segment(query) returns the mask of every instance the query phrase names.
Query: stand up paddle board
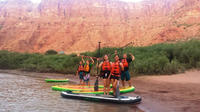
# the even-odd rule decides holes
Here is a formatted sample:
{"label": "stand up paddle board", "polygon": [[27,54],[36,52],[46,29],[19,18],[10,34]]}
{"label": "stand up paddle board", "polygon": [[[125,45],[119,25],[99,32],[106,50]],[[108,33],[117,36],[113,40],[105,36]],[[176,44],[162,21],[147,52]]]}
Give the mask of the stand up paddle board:
{"label": "stand up paddle board", "polygon": [[[51,90],[60,91],[68,91],[66,90],[75,91],[88,90],[93,90],[94,88],[94,86],[90,86],[89,88],[89,86],[77,85],[58,85],[50,87],[53,89]],[[97,86],[100,88],[104,88],[104,86],[102,85]],[[109,86],[112,87],[112,85]]]}
{"label": "stand up paddle board", "polygon": [[86,100],[90,101],[103,102],[113,103],[124,104],[129,104],[138,103],[142,100],[140,96],[133,97],[125,96],[120,96],[117,98],[110,95],[100,95],[84,94],[74,93],[71,91],[64,91],[66,92],[61,92],[61,96],[65,98],[75,99]]}
{"label": "stand up paddle board", "polygon": [[46,82],[68,82],[70,80],[68,79],[45,79]]}
{"label": "stand up paddle board", "polygon": [[[73,93],[88,94],[104,94],[103,87],[104,86],[99,86],[99,87],[98,91],[94,91],[94,86],[89,86],[91,87],[86,86],[74,85],[59,85],[57,86],[52,86],[52,90],[59,91],[73,91]],[[120,93],[126,93],[134,91],[136,89],[132,86],[130,87],[120,88]],[[112,88],[110,88],[110,92],[108,93],[112,94],[113,93]]]}

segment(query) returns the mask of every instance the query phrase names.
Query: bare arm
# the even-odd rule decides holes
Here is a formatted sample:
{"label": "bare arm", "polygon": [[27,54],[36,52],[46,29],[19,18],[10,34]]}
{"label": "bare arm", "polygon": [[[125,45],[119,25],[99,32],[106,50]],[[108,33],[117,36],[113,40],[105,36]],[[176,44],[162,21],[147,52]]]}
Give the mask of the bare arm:
{"label": "bare arm", "polygon": [[77,71],[75,75],[78,75],[78,73],[79,65]]}
{"label": "bare arm", "polygon": [[92,60],[92,64],[94,64],[94,61],[92,57],[89,58]]}
{"label": "bare arm", "polygon": [[[110,71],[109,78],[109,80],[112,74]],[[111,70],[112,68],[112,62],[110,62],[111,66]]]}
{"label": "bare arm", "polygon": [[135,56],[134,58],[133,54],[129,53],[132,59],[133,62],[135,60]]}
{"label": "bare arm", "polygon": [[120,63],[121,70],[124,71],[124,67],[122,63]]}
{"label": "bare arm", "polygon": [[117,55],[118,53],[116,49],[114,54]]}
{"label": "bare arm", "polygon": [[85,62],[85,61],[82,55],[82,60],[84,64]]}
{"label": "bare arm", "polygon": [[104,62],[101,62],[98,67],[101,68],[101,67],[103,63]]}
{"label": "bare arm", "polygon": [[78,70],[77,68],[77,72],[78,74]]}

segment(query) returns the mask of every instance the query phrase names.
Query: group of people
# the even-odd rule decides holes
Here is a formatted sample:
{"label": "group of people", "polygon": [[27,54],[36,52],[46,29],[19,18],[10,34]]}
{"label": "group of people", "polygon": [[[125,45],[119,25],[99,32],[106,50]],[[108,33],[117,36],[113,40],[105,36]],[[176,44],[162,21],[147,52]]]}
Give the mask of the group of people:
{"label": "group of people", "polygon": [[[127,58],[127,54],[123,54],[123,58],[121,60],[118,55],[119,54],[115,54],[114,61],[115,62],[111,62],[108,55],[104,55],[102,62],[99,63],[101,64],[97,64],[97,66],[100,70],[100,74],[99,76],[103,78],[104,88],[104,94],[107,94],[108,96],[110,89],[110,84],[112,84],[113,92],[114,96],[116,91],[117,85],[117,83],[121,78],[122,86],[125,87],[125,81],[127,81],[130,87],[131,85],[131,80],[129,72],[129,68],[130,62],[134,61],[135,59],[135,58],[130,52],[129,54],[131,58]],[[78,75],[79,73],[80,83],[81,85],[85,85],[86,83],[89,87],[90,85],[89,79],[90,77],[90,72],[92,67],[94,63],[94,61],[90,56],[90,60],[87,60],[86,63],[83,57],[82,56],[82,61],[80,61],[79,66],[77,72]],[[97,62],[98,61],[101,59],[97,58]]]}
{"label": "group of people", "polygon": [[78,74],[80,79],[80,85],[86,85],[90,86],[90,79],[89,81],[90,77],[90,72],[92,67],[94,63],[94,61],[92,57],[90,57],[90,60],[87,60],[85,61],[82,55],[82,61],[80,61],[76,75],[77,74]]}

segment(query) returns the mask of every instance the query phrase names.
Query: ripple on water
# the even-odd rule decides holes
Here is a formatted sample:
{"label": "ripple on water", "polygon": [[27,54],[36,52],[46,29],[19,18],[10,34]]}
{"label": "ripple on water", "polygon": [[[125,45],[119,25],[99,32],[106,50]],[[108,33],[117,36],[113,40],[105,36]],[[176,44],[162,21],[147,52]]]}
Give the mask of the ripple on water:
{"label": "ripple on water", "polygon": [[44,79],[41,79],[32,77],[16,75],[8,74],[4,74],[0,73],[0,79],[1,79],[0,83],[1,87],[0,92],[0,111],[5,111],[30,112],[63,112],[61,111],[70,112],[102,112],[106,111],[115,112],[142,112],[136,107],[132,105],[119,105],[103,103],[90,102],[86,101],[69,99],[65,99],[60,96],[60,92],[54,91],[52,91],[50,87],[54,84],[50,83],[45,83]]}

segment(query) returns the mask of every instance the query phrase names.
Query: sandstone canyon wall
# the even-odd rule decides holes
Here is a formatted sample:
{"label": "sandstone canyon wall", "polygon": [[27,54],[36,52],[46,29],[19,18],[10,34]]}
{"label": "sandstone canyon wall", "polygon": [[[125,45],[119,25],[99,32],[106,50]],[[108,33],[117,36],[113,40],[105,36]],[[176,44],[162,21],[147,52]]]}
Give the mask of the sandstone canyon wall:
{"label": "sandstone canyon wall", "polygon": [[34,4],[28,0],[6,0],[1,2],[0,3],[0,49],[22,52],[44,52],[50,49],[54,49],[58,51],[64,51],[67,53],[89,51],[95,50],[97,47],[98,41],[101,41],[103,46],[122,46],[130,42],[133,42],[133,46],[144,46],[159,43],[179,40],[182,39],[189,39],[195,37],[200,37],[200,0],[145,0],[141,2],[131,3],[121,2],[117,0],[44,0],[39,4]]}

